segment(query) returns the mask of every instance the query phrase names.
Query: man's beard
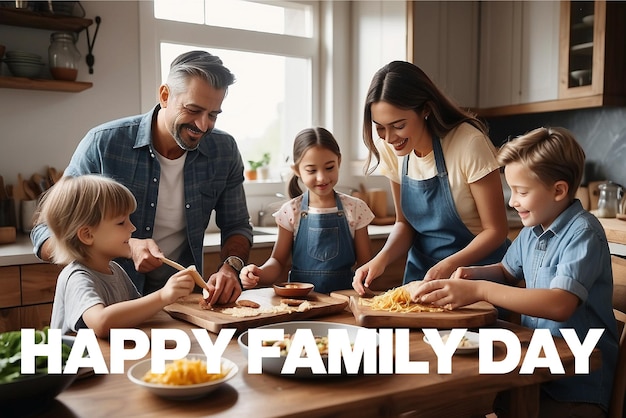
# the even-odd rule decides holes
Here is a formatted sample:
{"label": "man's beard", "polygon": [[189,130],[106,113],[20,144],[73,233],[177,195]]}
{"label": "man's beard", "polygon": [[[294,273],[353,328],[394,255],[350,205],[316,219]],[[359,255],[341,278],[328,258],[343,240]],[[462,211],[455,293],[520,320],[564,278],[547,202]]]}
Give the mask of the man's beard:
{"label": "man's beard", "polygon": [[[191,145],[184,140],[181,132],[189,127],[187,125],[182,125],[175,129],[174,132],[173,137],[178,146],[182,149],[186,151],[193,151],[197,149],[201,141],[210,131],[205,132],[200,139],[195,145]],[[193,127],[191,128],[199,132],[200,132],[197,128]]]}

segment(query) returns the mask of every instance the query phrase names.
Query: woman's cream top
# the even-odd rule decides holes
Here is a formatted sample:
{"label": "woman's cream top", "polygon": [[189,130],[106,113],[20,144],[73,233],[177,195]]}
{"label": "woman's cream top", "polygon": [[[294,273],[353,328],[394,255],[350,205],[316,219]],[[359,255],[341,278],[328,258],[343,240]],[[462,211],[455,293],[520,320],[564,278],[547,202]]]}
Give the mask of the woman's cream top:
{"label": "woman's cream top", "polygon": [[[464,123],[451,130],[441,141],[442,148],[452,195],[458,213],[462,221],[472,233],[477,234],[482,231],[481,221],[469,185],[479,180],[499,167],[496,157],[496,150],[489,138],[469,123]],[[377,138],[375,144],[380,153],[381,160],[379,167],[380,172],[394,182],[401,184],[402,166],[404,157],[398,157],[391,145],[387,144],[384,140]],[[437,173],[434,152],[432,151],[425,156],[419,157],[412,152],[409,159],[408,176],[414,179],[421,180],[434,177]]]}

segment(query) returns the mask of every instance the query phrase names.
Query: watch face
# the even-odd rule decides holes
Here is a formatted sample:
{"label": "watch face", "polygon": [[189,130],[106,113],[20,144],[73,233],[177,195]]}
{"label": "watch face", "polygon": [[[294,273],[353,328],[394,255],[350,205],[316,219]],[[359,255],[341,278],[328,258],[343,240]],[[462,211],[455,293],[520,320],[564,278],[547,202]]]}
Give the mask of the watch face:
{"label": "watch face", "polygon": [[244,265],[243,261],[238,257],[234,256],[230,256],[224,261],[227,263],[237,270],[237,271],[241,271],[243,269]]}

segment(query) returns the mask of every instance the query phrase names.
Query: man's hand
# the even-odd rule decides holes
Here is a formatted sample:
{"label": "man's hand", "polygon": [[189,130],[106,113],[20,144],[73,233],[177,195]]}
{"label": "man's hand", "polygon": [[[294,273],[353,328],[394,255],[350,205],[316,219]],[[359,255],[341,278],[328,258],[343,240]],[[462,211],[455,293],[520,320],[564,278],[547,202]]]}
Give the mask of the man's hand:
{"label": "man's hand", "polygon": [[142,239],[132,238],[128,241],[131,248],[131,256],[137,271],[144,274],[152,271],[159,267],[163,264],[161,258],[165,257],[159,248],[156,242],[152,239]]}
{"label": "man's hand", "polygon": [[242,292],[240,282],[234,269],[227,265],[222,265],[219,271],[210,276],[207,283],[210,291],[210,300],[208,300],[209,305],[225,304],[235,302]]}

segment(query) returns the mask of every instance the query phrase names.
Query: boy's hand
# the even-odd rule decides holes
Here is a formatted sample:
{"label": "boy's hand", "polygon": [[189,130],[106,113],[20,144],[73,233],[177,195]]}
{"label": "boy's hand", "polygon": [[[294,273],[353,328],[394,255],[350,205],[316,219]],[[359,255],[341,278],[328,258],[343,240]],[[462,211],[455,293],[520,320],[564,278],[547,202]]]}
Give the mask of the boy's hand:
{"label": "boy's hand", "polygon": [[454,309],[474,303],[480,300],[478,289],[480,285],[480,281],[457,279],[439,279],[426,282],[414,282],[406,286],[414,303],[431,304],[448,309]]}
{"label": "boy's hand", "polygon": [[162,289],[160,290],[162,299],[165,305],[168,305],[174,302],[180,298],[188,295],[194,290],[195,282],[192,273],[188,270],[184,270],[178,272],[171,276]]}

